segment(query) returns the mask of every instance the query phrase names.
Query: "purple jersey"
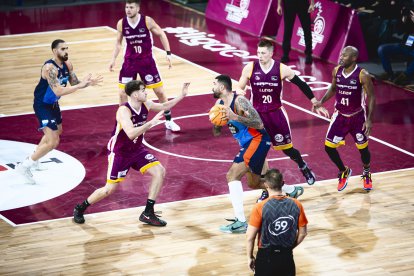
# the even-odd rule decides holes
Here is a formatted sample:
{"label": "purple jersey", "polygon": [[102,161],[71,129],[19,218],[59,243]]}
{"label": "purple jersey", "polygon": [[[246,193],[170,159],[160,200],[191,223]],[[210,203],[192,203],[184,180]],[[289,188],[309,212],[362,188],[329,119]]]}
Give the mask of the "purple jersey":
{"label": "purple jersey", "polygon": [[344,67],[340,66],[337,70],[336,75],[336,100],[335,107],[341,114],[350,115],[354,114],[362,110],[365,106],[365,95],[363,92],[363,88],[360,79],[360,74],[363,68],[356,66],[354,70],[350,74],[346,75],[344,71]]}
{"label": "purple jersey", "polygon": [[126,48],[125,52],[124,59],[141,59],[152,55],[152,48],[153,42],[152,35],[148,28],[146,24],[146,16],[141,14],[137,16],[139,16],[138,22],[134,27],[128,22],[128,18],[124,16],[122,23],[122,34],[126,40]]}
{"label": "purple jersey", "polygon": [[[117,121],[113,130],[111,139],[109,141],[107,146],[108,150],[115,153],[119,153],[126,154],[130,155],[138,151],[142,146],[143,134],[133,140],[130,139],[122,128],[121,124]],[[122,105],[125,106],[130,110],[131,114],[131,120],[134,126],[135,127],[144,125],[146,123],[148,115],[148,108],[143,104],[141,105],[141,109],[138,111],[131,107],[128,102]]]}
{"label": "purple jersey", "polygon": [[253,69],[250,78],[251,87],[252,91],[252,96],[251,100],[254,107],[258,112],[266,112],[280,108],[282,105],[281,100],[282,88],[282,84],[280,68],[280,62],[272,60],[273,64],[267,72],[262,69],[259,61],[254,61],[253,65]]}

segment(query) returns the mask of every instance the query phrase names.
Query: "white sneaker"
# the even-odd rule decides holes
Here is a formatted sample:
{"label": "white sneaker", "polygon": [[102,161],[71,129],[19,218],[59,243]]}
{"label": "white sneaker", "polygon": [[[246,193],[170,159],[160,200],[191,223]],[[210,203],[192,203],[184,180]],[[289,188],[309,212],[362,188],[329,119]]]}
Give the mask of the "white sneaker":
{"label": "white sneaker", "polygon": [[17,173],[25,177],[26,181],[25,183],[30,184],[36,184],[35,180],[33,178],[33,174],[31,172],[29,167],[26,167],[21,164],[20,164],[16,166],[15,169]]}
{"label": "white sneaker", "polygon": [[180,131],[181,128],[172,120],[168,121],[167,119],[165,122],[165,126],[167,130],[168,129],[174,132],[176,132]]}
{"label": "white sneaker", "polygon": [[46,168],[39,160],[37,161],[35,161],[34,165],[30,168],[33,170],[38,171],[42,171],[47,170],[47,166]]}

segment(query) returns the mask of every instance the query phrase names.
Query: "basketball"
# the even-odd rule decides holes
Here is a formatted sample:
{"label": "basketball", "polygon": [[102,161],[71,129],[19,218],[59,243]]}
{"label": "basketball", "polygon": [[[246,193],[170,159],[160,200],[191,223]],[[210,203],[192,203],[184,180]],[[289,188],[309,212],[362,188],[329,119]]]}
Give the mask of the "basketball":
{"label": "basketball", "polygon": [[218,104],[220,105],[215,105],[210,109],[209,114],[209,119],[212,124],[216,126],[224,126],[228,121],[229,120],[225,119],[225,115],[224,111],[226,106]]}

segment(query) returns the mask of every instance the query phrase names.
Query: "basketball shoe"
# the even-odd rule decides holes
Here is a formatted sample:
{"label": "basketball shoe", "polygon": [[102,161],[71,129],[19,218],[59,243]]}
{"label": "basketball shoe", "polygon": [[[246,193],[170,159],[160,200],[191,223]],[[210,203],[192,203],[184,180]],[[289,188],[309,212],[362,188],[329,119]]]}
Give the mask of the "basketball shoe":
{"label": "basketball shoe", "polygon": [[35,162],[31,168],[32,170],[39,171],[43,171],[48,169],[38,160],[36,161]]}
{"label": "basketball shoe", "polygon": [[154,226],[160,226],[160,227],[168,225],[167,224],[167,222],[159,218],[156,214],[152,212],[148,213],[142,212],[142,213],[139,218],[140,221],[148,224]]}
{"label": "basketball shoe", "polygon": [[84,211],[86,210],[82,210],[81,206],[78,204],[77,204],[74,209],[73,216],[74,214],[74,222],[79,224],[83,224],[85,222],[84,215]]}
{"label": "basketball shoe", "polygon": [[224,225],[220,226],[219,230],[224,233],[239,234],[246,233],[247,229],[247,222],[241,222],[236,218],[234,219],[227,219],[225,220],[230,221],[233,223],[226,225]]}
{"label": "basketball shoe", "polygon": [[269,195],[268,191],[264,189],[263,191],[262,189],[262,193],[261,196],[257,199],[256,203],[257,201],[257,203],[262,201],[268,198],[269,196]]}
{"label": "basketball shoe", "polygon": [[25,182],[25,183],[30,184],[36,184],[35,180],[33,179],[33,175],[31,171],[30,172],[30,167],[23,166],[23,164],[18,164],[15,168],[16,172],[24,177],[26,181]]}
{"label": "basketball shoe", "polygon": [[165,121],[165,125],[166,129],[168,129],[174,132],[176,132],[180,131],[180,126],[178,125],[171,119],[172,120],[167,120]]}
{"label": "basketball shoe", "polygon": [[368,173],[364,173],[361,177],[363,182],[363,189],[367,191],[372,190],[372,183],[371,174],[369,171]]}
{"label": "basketball shoe", "polygon": [[307,182],[309,185],[313,185],[314,184],[316,180],[315,175],[312,170],[308,167],[306,163],[305,162],[305,167],[300,169]]}
{"label": "basketball shoe", "polygon": [[303,187],[297,186],[295,186],[294,189],[295,190],[291,193],[286,193],[287,195],[288,196],[292,198],[297,198],[301,196],[304,192],[304,191]]}
{"label": "basketball shoe", "polygon": [[352,170],[350,168],[346,167],[345,171],[341,172],[339,172],[338,177],[339,178],[338,183],[338,191],[341,191],[345,189],[348,183],[348,181],[350,177],[352,174]]}

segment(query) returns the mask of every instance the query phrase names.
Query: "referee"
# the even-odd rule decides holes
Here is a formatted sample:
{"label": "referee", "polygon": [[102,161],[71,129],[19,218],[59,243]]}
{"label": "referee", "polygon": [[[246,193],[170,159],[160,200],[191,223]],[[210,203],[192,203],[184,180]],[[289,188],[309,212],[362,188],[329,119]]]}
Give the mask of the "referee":
{"label": "referee", "polygon": [[[247,248],[248,264],[251,270],[254,271],[256,276],[271,275],[281,275],[286,276],[295,275],[296,273],[292,250],[294,248],[302,242],[307,234],[307,219],[302,204],[296,199],[288,197],[282,194],[282,187],[284,184],[283,177],[279,170],[275,169],[271,169],[266,172],[264,184],[269,193],[269,198],[263,201],[258,203],[253,207],[247,231]],[[258,233],[258,247],[257,258],[253,257],[254,241]]]}

